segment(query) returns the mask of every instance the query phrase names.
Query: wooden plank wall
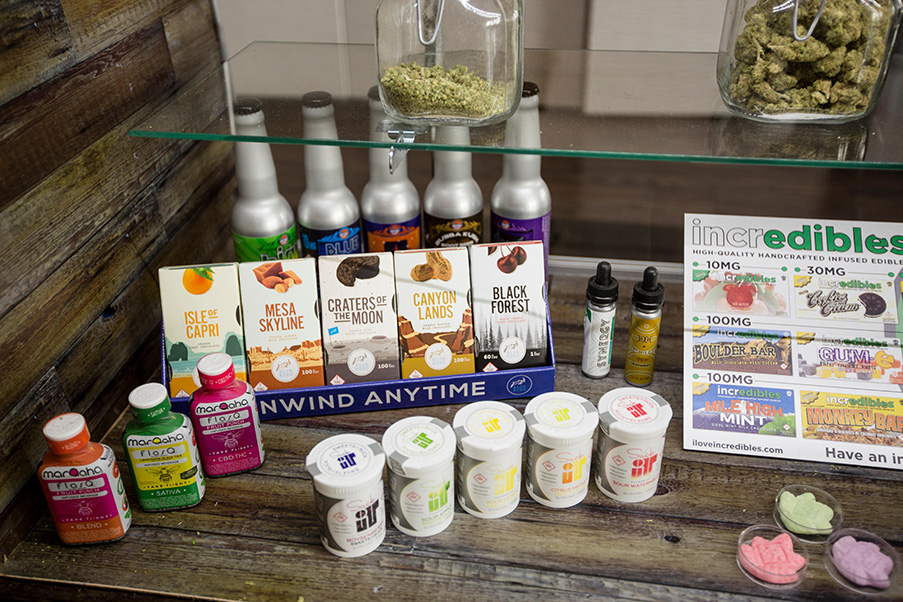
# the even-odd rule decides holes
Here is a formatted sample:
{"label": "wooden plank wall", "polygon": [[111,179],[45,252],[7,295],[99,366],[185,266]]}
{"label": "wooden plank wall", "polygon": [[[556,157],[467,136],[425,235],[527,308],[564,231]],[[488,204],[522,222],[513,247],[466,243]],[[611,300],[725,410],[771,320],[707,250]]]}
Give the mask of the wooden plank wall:
{"label": "wooden plank wall", "polygon": [[231,252],[228,224],[234,183],[231,144],[157,140],[129,137],[127,133],[185,85],[221,61],[210,0],[10,0],[0,4],[0,328],[0,377],[4,391],[0,402],[0,553],[7,554],[45,507],[34,472],[46,447],[40,432],[44,421],[63,411],[83,412],[96,439],[104,435],[127,404],[127,394],[134,386],[158,377],[159,293],[155,271],[159,266],[229,259]]}

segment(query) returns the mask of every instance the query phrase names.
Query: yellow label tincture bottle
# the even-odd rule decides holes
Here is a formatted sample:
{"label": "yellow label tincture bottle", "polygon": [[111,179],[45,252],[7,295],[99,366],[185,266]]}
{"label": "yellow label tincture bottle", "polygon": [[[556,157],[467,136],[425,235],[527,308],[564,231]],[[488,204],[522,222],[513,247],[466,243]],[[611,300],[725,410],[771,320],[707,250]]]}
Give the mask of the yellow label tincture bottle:
{"label": "yellow label tincture bottle", "polygon": [[625,378],[628,383],[637,386],[647,386],[652,382],[664,297],[664,286],[658,282],[658,270],[650,266],[645,269],[642,282],[635,284],[632,300],[633,307],[628,337],[628,344],[625,367]]}

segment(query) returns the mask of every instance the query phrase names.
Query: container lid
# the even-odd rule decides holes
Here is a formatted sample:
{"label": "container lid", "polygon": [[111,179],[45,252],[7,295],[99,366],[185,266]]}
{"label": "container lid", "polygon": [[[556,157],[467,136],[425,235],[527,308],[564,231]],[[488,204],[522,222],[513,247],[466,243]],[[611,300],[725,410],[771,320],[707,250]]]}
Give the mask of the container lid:
{"label": "container lid", "polygon": [[43,434],[51,452],[55,454],[61,454],[70,453],[82,447],[90,442],[90,434],[84,417],[77,413],[70,412],[59,415],[48,421],[43,428]]}
{"label": "container lid", "polygon": [[482,401],[469,404],[456,413],[453,422],[459,448],[470,457],[481,460],[490,459],[495,454],[518,448],[522,445],[526,427],[524,418],[513,406],[497,401]]}
{"label": "container lid", "polygon": [[577,445],[591,439],[598,424],[599,416],[595,406],[585,398],[568,392],[549,392],[533,398],[528,404],[525,411],[525,421],[531,438],[539,444],[549,448],[566,447]]}
{"label": "container lid", "polygon": [[128,400],[132,410],[133,415],[140,420],[152,420],[168,413],[171,409],[171,404],[166,387],[159,383],[146,383],[134,389],[129,395]]}
{"label": "container lid", "polygon": [[389,468],[395,473],[412,478],[423,477],[436,470],[445,467],[453,461],[456,450],[456,439],[454,431],[450,425],[439,419],[426,416],[412,416],[396,422],[388,428],[382,439],[382,445],[388,461]]}
{"label": "container lid", "polygon": [[370,437],[349,433],[330,437],[320,442],[311,450],[306,459],[306,469],[313,479],[315,487],[321,494],[332,497],[341,498],[357,492],[382,478],[386,456],[380,444]]}
{"label": "container lid", "polygon": [[225,353],[212,353],[202,357],[198,360],[197,367],[200,382],[202,386],[210,388],[219,388],[224,386],[235,379],[235,374],[232,357]]}
{"label": "container lid", "polygon": [[624,442],[633,442],[663,436],[674,413],[668,402],[659,395],[645,389],[626,387],[610,391],[602,396],[598,403],[600,422],[599,426],[602,431],[616,440]]}

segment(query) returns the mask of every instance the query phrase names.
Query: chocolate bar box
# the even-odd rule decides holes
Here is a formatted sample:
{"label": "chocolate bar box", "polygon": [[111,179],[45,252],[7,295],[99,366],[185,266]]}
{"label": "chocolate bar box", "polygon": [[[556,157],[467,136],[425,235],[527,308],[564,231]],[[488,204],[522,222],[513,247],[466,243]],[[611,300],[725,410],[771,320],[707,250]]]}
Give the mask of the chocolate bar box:
{"label": "chocolate bar box", "polygon": [[239,263],[239,272],[245,332],[245,342],[249,365],[249,382],[255,391],[323,386],[325,382],[324,375],[320,322],[317,308],[318,298],[315,260],[311,258],[264,262]]}
{"label": "chocolate bar box", "polygon": [[417,378],[474,372],[473,337],[473,316],[469,300],[470,278],[468,251],[464,247],[428,250],[395,251],[395,263],[399,334],[402,358],[401,378]]}
{"label": "chocolate bar box", "polygon": [[395,308],[394,258],[390,252],[353,255],[320,256],[318,260],[323,340],[327,383],[331,385],[359,382],[391,380],[399,379],[399,356],[397,314]]}
{"label": "chocolate bar box", "polygon": [[514,368],[541,366],[547,363],[548,357],[543,246],[541,241],[524,241],[515,243],[494,243],[469,246],[471,262],[476,372],[484,372]]}
{"label": "chocolate bar box", "polygon": [[201,386],[196,375],[197,361],[206,354],[220,351],[229,354],[232,358],[237,378],[246,380],[246,372],[237,263],[225,263],[188,266],[163,267],[158,270],[165,340],[166,373],[170,376],[169,389],[170,397],[187,397]]}

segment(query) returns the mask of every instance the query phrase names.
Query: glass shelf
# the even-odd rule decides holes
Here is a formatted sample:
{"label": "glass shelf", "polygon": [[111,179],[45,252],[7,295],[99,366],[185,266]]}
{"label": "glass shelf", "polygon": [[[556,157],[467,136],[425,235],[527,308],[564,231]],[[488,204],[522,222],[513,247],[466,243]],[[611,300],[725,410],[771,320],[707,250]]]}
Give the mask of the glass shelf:
{"label": "glass shelf", "polygon": [[[892,62],[879,104],[869,118],[852,123],[835,125],[759,123],[730,115],[721,101],[716,82],[716,53],[693,53],[551,50],[527,49],[524,61],[524,79],[540,85],[542,149],[527,150],[504,147],[504,123],[471,129],[471,146],[453,148],[492,153],[536,153],[553,156],[889,169],[903,169],[903,61],[897,54]],[[370,141],[367,90],[376,83],[377,69],[373,45],[255,42],[183,92],[129,133],[133,136],[206,140],[261,140],[234,135],[230,109],[233,99],[251,95],[262,100],[270,143],[446,150],[450,147],[433,143],[430,130],[418,133],[410,144]],[[301,96],[312,90],[328,90],[334,97],[338,132],[337,140],[305,139],[301,119]]]}

